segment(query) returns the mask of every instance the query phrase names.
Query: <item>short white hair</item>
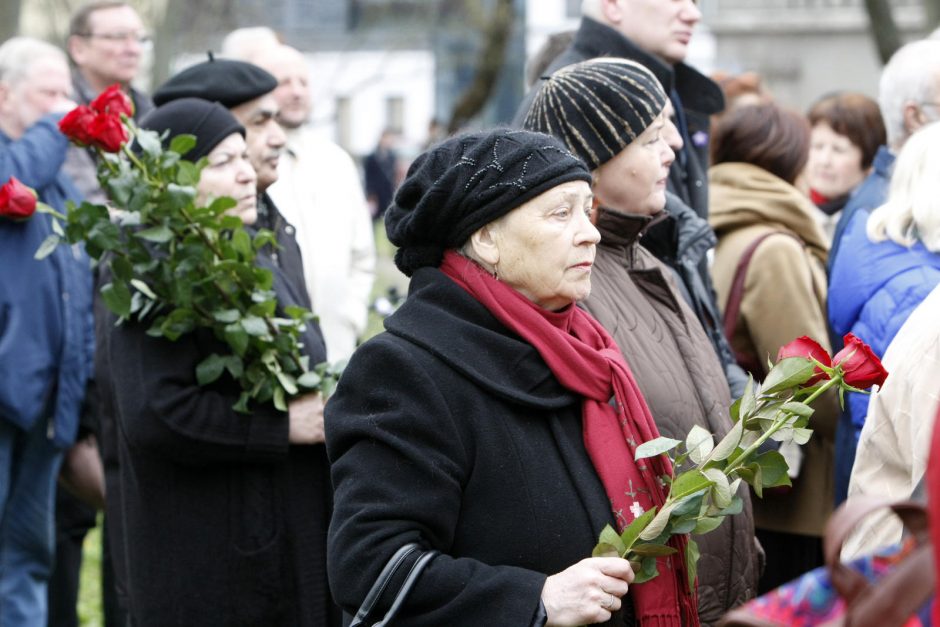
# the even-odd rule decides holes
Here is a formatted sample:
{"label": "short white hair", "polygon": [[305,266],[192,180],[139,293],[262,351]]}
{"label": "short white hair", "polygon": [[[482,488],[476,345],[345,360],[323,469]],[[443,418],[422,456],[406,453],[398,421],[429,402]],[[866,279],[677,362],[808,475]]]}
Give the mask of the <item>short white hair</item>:
{"label": "short white hair", "polygon": [[940,253],[940,161],[940,122],[933,122],[912,135],[904,145],[895,163],[887,202],[870,214],[866,227],[869,239],[875,242],[890,240],[900,245],[909,247],[920,240],[929,251]]}
{"label": "short white hair", "polygon": [[282,42],[276,32],[270,28],[261,26],[262,27],[250,27],[237,29],[229,33],[222,41],[221,56],[238,60],[250,62],[257,56],[260,51],[269,47],[279,46]]}
{"label": "short white hair", "polygon": [[20,36],[9,39],[0,46],[0,81],[12,86],[17,84],[30,77],[33,64],[38,60],[52,57],[67,63],[66,54],[60,49],[45,41],[30,37]]}
{"label": "short white hair", "polygon": [[[889,61],[882,73],[879,86],[879,103],[886,129],[888,145],[897,150],[908,138],[908,131],[905,126],[904,117],[904,108],[911,103],[920,104],[935,103],[940,95],[937,88],[940,84],[940,39],[924,39],[909,43],[898,50]],[[934,105],[940,116],[940,102]]]}

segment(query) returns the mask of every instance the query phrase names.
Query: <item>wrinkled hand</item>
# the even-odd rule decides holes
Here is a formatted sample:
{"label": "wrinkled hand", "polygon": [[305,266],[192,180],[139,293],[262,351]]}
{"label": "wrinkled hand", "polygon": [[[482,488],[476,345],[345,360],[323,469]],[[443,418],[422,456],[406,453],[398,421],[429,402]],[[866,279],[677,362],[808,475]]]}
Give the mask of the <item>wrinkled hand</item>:
{"label": "wrinkled hand", "polygon": [[548,617],[546,627],[569,627],[606,622],[621,606],[621,599],[626,593],[635,576],[628,560],[615,557],[586,558],[558,574],[548,577],[542,591],[541,598]]}
{"label": "wrinkled hand", "polygon": [[289,422],[289,443],[294,444],[316,444],[325,442],[324,421],[324,400],[320,393],[303,395],[291,401],[288,406]]}

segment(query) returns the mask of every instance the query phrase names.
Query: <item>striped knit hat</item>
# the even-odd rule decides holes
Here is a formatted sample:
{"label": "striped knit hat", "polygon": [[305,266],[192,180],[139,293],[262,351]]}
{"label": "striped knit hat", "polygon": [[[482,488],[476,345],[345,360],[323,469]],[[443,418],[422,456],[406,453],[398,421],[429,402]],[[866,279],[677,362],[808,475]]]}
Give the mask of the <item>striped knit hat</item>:
{"label": "striped knit hat", "polygon": [[532,104],[524,121],[524,128],[553,135],[563,140],[572,152],[581,157],[593,171],[617,155],[649,127],[665,106],[666,96],[658,80],[646,67],[627,59],[598,58],[561,68],[546,79]]}

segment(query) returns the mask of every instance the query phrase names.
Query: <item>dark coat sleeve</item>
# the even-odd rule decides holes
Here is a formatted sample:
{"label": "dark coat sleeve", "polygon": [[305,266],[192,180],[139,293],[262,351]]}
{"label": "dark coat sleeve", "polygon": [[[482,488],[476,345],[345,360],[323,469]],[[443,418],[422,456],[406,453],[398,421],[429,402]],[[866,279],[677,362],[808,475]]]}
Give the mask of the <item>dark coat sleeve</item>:
{"label": "dark coat sleeve", "polygon": [[[386,561],[403,544],[413,541],[441,551],[420,578],[396,624],[405,627],[493,625],[529,625],[535,615],[546,575],[518,567],[487,564],[475,559],[453,556],[452,548],[463,508],[475,506],[464,499],[464,489],[473,470],[475,439],[473,428],[460,419],[465,408],[453,407],[448,383],[459,379],[450,372],[432,371],[430,360],[419,358],[385,334],[361,347],[346,370],[337,391],[326,407],[327,446],[332,465],[335,506],[328,544],[329,580],[334,597],[348,612],[355,612]],[[520,526],[538,522],[519,520]],[[479,530],[481,542],[487,532]]]}
{"label": "dark coat sleeve", "polygon": [[210,386],[198,386],[195,377],[195,366],[212,351],[212,342],[199,332],[185,336],[176,342],[147,336],[144,325],[129,323],[114,328],[106,345],[109,353],[115,403],[121,429],[132,447],[182,463],[205,464],[213,462],[283,460],[288,455],[288,416],[269,405],[255,407],[249,415],[237,412],[232,408],[240,393],[234,383],[224,379]]}

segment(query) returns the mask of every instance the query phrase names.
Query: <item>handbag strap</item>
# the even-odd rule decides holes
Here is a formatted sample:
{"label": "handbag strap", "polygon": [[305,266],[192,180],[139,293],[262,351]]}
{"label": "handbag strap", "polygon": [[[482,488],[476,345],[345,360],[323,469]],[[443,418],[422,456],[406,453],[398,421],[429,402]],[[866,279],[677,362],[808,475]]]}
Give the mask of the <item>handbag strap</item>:
{"label": "handbag strap", "polygon": [[[794,238],[803,245],[803,241],[793,234],[786,231],[771,230],[758,236],[746,247],[741,256],[736,267],[723,315],[723,327],[725,336],[730,341],[738,324],[743,297],[747,273],[751,260],[759,245],[770,236],[777,235],[786,235]],[[737,363],[756,378],[760,379],[761,365],[755,359],[734,349]]]}
{"label": "handbag strap", "polygon": [[[827,524],[823,544],[826,565],[833,587],[846,602],[850,619],[847,623],[854,627],[901,624],[927,600],[932,592],[935,578],[931,546],[928,535],[928,523],[926,509],[922,504],[911,501],[898,502],[876,497],[854,497],[844,502],[834,513]],[[857,523],[869,514],[887,507],[901,518],[905,526],[912,534],[917,545],[900,563],[874,585],[859,572],[841,561],[842,546]]]}
{"label": "handbag strap", "polygon": [[380,621],[372,623],[373,627],[386,627],[398,612],[412,589],[421,573],[430,561],[437,555],[438,551],[433,550],[422,553],[420,547],[417,543],[408,543],[397,550],[385,565],[370,589],[352,621],[348,627],[365,627],[370,624],[366,622],[369,618],[380,598],[385,594],[398,571],[405,565],[412,554],[417,553],[421,554],[411,565],[390,606],[384,617]]}

